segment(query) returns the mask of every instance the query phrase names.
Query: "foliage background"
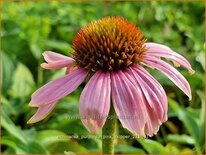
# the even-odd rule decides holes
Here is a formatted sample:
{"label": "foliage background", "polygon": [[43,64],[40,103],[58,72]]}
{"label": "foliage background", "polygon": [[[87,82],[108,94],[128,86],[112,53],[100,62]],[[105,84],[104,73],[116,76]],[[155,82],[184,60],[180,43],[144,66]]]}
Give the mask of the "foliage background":
{"label": "foliage background", "polygon": [[169,120],[161,126],[160,130],[156,136],[143,139],[132,138],[131,134],[120,126],[118,131],[121,136],[117,141],[115,149],[115,153],[203,153],[205,150],[204,146],[205,142],[205,124],[204,77],[205,67],[204,38],[205,34],[204,29],[204,3],[199,1],[197,2],[162,2],[158,1],[146,2],[56,2],[8,2],[4,1],[3,7],[1,35],[2,47],[2,95],[1,100],[2,104],[1,121],[2,128],[1,147],[2,153],[24,154],[35,153],[101,153],[101,139],[88,133],[78,118],[69,119],[70,116],[78,116],[78,104],[79,96],[83,88],[83,85],[70,95],[61,100],[48,118],[40,122],[33,125],[27,125],[26,122],[34,113],[35,109],[28,107],[31,95],[34,91],[45,83],[64,75],[65,70],[51,71],[46,71],[39,67],[43,61],[41,53],[45,50],[52,50],[66,55],[70,55],[72,51],[71,47],[72,41],[76,32],[92,20],[98,19],[107,16],[121,16],[138,25],[145,34],[147,40],[165,44],[186,57],[192,65],[196,73],[190,76],[185,69],[179,68],[181,72],[188,80],[191,85],[193,98],[190,103],[187,97],[171,82],[163,75],[156,71],[150,71],[160,82],[166,90],[169,102]]}

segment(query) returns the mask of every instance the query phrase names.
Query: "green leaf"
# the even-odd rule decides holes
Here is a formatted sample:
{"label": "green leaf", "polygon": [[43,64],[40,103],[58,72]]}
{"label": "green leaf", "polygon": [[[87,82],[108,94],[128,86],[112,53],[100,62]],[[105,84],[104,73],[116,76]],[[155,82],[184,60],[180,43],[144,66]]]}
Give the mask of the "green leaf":
{"label": "green leaf", "polygon": [[[60,142],[68,142],[68,139],[66,138],[66,134],[60,131],[56,130],[42,130],[44,131],[39,131],[37,134],[37,141],[41,141],[42,144],[47,147],[52,144]],[[63,137],[65,138],[62,138]]]}
{"label": "green leaf", "polygon": [[205,140],[205,96],[203,92],[199,91],[197,91],[197,94],[200,96],[202,104],[201,105],[200,113],[199,128],[199,132],[200,136],[199,136],[200,138],[198,144],[200,144],[200,147],[202,147],[202,151],[204,150]]}
{"label": "green leaf", "polygon": [[15,152],[15,154],[24,154],[28,153],[25,149],[25,143],[23,148],[19,146],[18,146],[21,142],[15,139],[16,140],[12,139],[11,139],[3,137],[2,138],[1,144],[4,145],[8,146],[14,150]]}
{"label": "green leaf", "polygon": [[37,141],[39,141],[52,153],[64,153],[64,151],[69,151],[77,153],[87,153],[87,149],[82,146],[75,141],[67,135],[64,133],[60,131],[54,130],[45,130],[37,133]]}
{"label": "green leaf", "polygon": [[82,154],[89,153],[87,149],[79,144],[79,143],[73,140],[68,141],[70,142],[64,143],[66,142],[61,142],[50,145],[50,147],[48,148],[51,153],[54,154],[60,154],[58,153],[63,154],[66,150],[66,152],[70,151],[68,152],[73,152],[77,154]]}
{"label": "green leaf", "polygon": [[66,52],[71,53],[72,52],[72,48],[71,48],[70,44],[69,44],[66,42],[55,40],[42,40],[46,47],[47,46],[51,48],[53,48]]}
{"label": "green leaf", "polygon": [[39,45],[35,42],[37,41],[32,41],[30,44],[30,49],[33,55],[37,60],[41,59],[42,55],[42,51],[43,52],[41,48],[39,47],[41,46],[37,46]]}
{"label": "green leaf", "polygon": [[119,144],[115,146],[115,153],[118,154],[145,154],[145,152],[141,149],[133,147],[128,145]]}
{"label": "green leaf", "polygon": [[64,76],[66,72],[66,69],[62,69],[55,71],[55,73],[50,77],[48,81],[56,80],[57,79]]}
{"label": "green leaf", "polygon": [[196,58],[196,59],[202,66],[205,71],[205,52],[199,52],[199,53]]}
{"label": "green leaf", "polygon": [[15,125],[3,110],[2,112],[1,122],[3,129],[4,127],[7,131],[8,132],[13,136],[15,137],[23,143],[26,144],[28,143],[28,139],[25,135],[20,128],[16,127]]}
{"label": "green leaf", "polygon": [[188,130],[190,134],[194,138],[195,142],[195,146],[198,153],[202,153],[201,152],[200,148],[202,147],[199,142],[201,138],[204,134],[204,130],[203,132],[202,127],[204,128],[201,124],[201,130],[199,130],[200,128],[200,123],[198,118],[198,120],[191,115],[191,112],[188,112],[187,109],[185,109],[179,106],[174,100],[170,99],[169,100],[168,99],[169,103],[169,104],[171,108],[173,108],[174,111],[178,114],[178,118],[181,120]]}
{"label": "green leaf", "polygon": [[14,149],[17,155],[18,154],[42,154],[49,153],[43,146],[35,141],[35,139],[31,138],[32,136],[27,135],[26,132],[28,132],[28,134],[33,132],[33,130],[26,131],[20,130],[22,129],[16,126],[15,125],[6,114],[3,110],[2,114],[1,123],[2,123],[2,127],[10,134],[9,137],[3,137],[1,143],[10,147]]}
{"label": "green leaf", "polygon": [[[34,141],[30,142],[29,142],[27,146],[26,149],[27,147],[27,153],[34,154],[48,154],[49,152],[43,147],[38,143]],[[25,148],[24,144],[22,147],[24,147]]]}
{"label": "green leaf", "polygon": [[20,141],[17,139],[9,137],[3,137],[1,143],[1,144],[6,145],[10,147],[14,150],[16,154],[48,154],[49,152],[43,147],[38,143],[33,141],[29,141],[29,142],[25,144]]}
{"label": "green leaf", "polygon": [[137,140],[143,147],[148,153],[153,154],[168,154],[169,152],[170,151],[163,146],[163,145],[156,141],[148,139],[137,139]]}
{"label": "green leaf", "polygon": [[173,108],[174,111],[178,114],[178,118],[183,122],[189,131],[191,135],[196,139],[194,140],[198,140],[199,137],[197,131],[198,131],[198,127],[196,122],[193,117],[194,116],[189,115],[187,111],[179,106],[174,100],[170,99],[168,100],[169,102],[169,104],[171,108]]}
{"label": "green leaf", "polygon": [[10,115],[8,114],[16,115],[17,113],[16,109],[15,109],[9,101],[2,95],[1,102],[2,102],[2,106],[5,107],[4,109],[7,114]]}
{"label": "green leaf", "polygon": [[6,53],[2,52],[2,77],[3,75],[2,82],[2,93],[5,94],[7,93],[7,91],[9,88],[12,82],[13,72],[15,67],[12,61]]}
{"label": "green leaf", "polygon": [[193,138],[187,135],[180,135],[174,134],[170,134],[168,135],[167,136],[167,140],[178,143],[187,144],[195,144],[195,142]]}
{"label": "green leaf", "polygon": [[32,90],[35,85],[32,74],[31,73],[28,68],[24,65],[20,63],[17,66],[17,68],[14,73],[13,78],[13,83],[11,89],[10,91],[9,89],[10,94],[14,97],[24,97],[30,94]]}
{"label": "green leaf", "polygon": [[187,112],[182,109],[181,109],[178,114],[178,118],[182,121],[187,128],[190,133],[196,140],[197,142],[199,138],[199,133],[197,132],[198,130],[198,126],[196,121],[194,120],[193,116],[189,115],[188,114]]}

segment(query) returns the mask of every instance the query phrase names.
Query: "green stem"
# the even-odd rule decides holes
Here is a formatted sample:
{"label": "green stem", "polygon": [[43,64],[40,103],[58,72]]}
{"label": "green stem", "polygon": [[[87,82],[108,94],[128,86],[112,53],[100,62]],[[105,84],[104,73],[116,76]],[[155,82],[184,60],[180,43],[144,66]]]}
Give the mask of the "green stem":
{"label": "green stem", "polygon": [[[43,82],[43,69],[40,67],[40,65],[39,65],[39,67],[38,67],[37,84],[38,86],[41,86]],[[40,64],[40,63],[39,63]]]}
{"label": "green stem", "polygon": [[102,153],[105,154],[114,154],[114,148],[116,133],[117,121],[116,114],[112,105],[111,106],[110,110],[109,115],[102,130]]}

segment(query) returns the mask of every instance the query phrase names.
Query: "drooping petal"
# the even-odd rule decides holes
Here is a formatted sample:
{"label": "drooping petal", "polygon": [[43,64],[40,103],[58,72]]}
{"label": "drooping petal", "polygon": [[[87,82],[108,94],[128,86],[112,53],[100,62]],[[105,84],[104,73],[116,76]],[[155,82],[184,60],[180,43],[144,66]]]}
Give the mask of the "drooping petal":
{"label": "drooping petal", "polygon": [[109,112],[110,106],[111,85],[110,73],[109,72],[97,71],[92,77],[87,84],[82,93],[80,97],[80,104],[79,108],[81,119],[81,120],[85,126],[89,131],[93,133],[97,133],[103,126],[107,118]]}
{"label": "drooping petal", "polygon": [[151,108],[158,117],[158,119],[162,122],[166,121],[167,119],[167,112],[168,108],[167,97],[165,92],[161,85],[153,78],[151,76],[144,68],[139,65],[132,65],[134,66],[130,67],[131,73],[129,74],[133,74],[133,75],[138,83],[139,83],[139,85],[147,102]]}
{"label": "drooping petal", "polygon": [[[146,124],[147,119],[145,114],[147,113],[145,106],[144,99],[143,101],[141,90],[137,87],[135,87],[131,81],[122,71],[117,71],[119,72],[114,72],[111,74],[112,82],[112,99],[115,111],[123,127],[126,128],[134,134],[138,136],[142,136],[145,137],[144,128]],[[129,75],[128,75],[131,79],[133,77]]]}
{"label": "drooping petal", "polygon": [[[153,90],[157,93],[158,97],[161,98],[161,103],[168,103],[166,94],[163,88],[157,80],[152,76],[151,75],[148,71],[145,70],[142,66],[138,65],[133,65],[133,68],[141,77],[151,88]],[[169,104],[162,104],[164,107],[165,111],[167,111],[168,105]]]}
{"label": "drooping petal", "polygon": [[173,50],[166,46],[161,44],[153,43],[146,43],[144,44],[147,49],[147,52],[145,52],[145,55],[158,57],[162,57],[167,59],[173,61],[173,62],[176,66],[181,65],[189,70],[189,71],[192,75],[194,72],[194,71],[191,66],[189,62],[181,55],[173,51]]}
{"label": "drooping petal", "polygon": [[158,58],[152,57],[147,56],[147,57],[144,58],[144,62],[150,66],[159,70],[163,73],[178,87],[189,97],[189,99],[190,101],[192,97],[191,95],[191,91],[190,86],[188,82],[181,73],[178,72],[174,67]]}
{"label": "drooping petal", "polygon": [[35,114],[29,119],[27,123],[30,124],[35,123],[42,120],[48,116],[55,106],[57,102],[58,101],[54,102],[53,102],[49,104],[38,107],[38,108]]}
{"label": "drooping petal", "polygon": [[[132,82],[136,89],[139,89],[140,87],[139,95],[142,96],[143,102],[143,103],[141,106],[145,108],[145,114],[144,112],[145,122],[144,133],[149,136],[151,136],[157,133],[161,124],[166,121],[167,115],[167,108],[166,109],[163,109],[164,105],[162,104],[165,104],[166,104],[166,107],[167,107],[167,104],[167,103],[163,103],[157,103],[157,98],[156,101],[153,97],[155,96],[147,93],[151,93],[152,92],[146,89],[149,89],[146,84],[147,83],[141,83],[143,82],[140,76],[137,76],[137,74],[135,70],[132,68],[138,68],[135,66],[133,66],[129,68],[131,69],[126,69],[124,72],[125,74],[128,78]],[[156,84],[152,85],[155,86],[155,85]],[[157,104],[159,104],[163,105],[159,105]],[[153,105],[153,107],[150,106]],[[155,103],[152,103],[153,102]]]}
{"label": "drooping petal", "polygon": [[29,105],[32,106],[39,107],[37,106],[43,105],[54,102],[67,95],[74,91],[84,80],[88,73],[88,72],[82,69],[77,69],[71,73],[66,75],[63,77],[56,80],[50,82],[45,85],[32,94],[32,98]]}
{"label": "drooping petal", "polygon": [[49,69],[58,69],[71,66],[71,64],[75,63],[74,62],[74,59],[70,57],[65,56],[54,52],[48,51],[47,51],[43,53],[44,59],[45,59],[47,63],[42,63],[41,66],[42,68]]}
{"label": "drooping petal", "polygon": [[165,110],[166,113],[165,112],[164,116],[166,116],[164,119],[165,122],[167,119],[167,117],[166,115],[168,108],[168,104],[167,104],[166,104],[167,102],[168,103],[166,94],[165,91],[158,81],[152,76],[151,75],[148,71],[145,70],[142,66],[138,65],[134,65],[133,68],[141,77],[151,88],[153,90],[157,93],[156,95],[160,98],[161,102],[161,103],[166,103],[165,104],[163,104],[162,105]]}
{"label": "drooping petal", "polygon": [[[151,137],[152,136],[155,134],[157,134],[158,130],[159,130],[160,126],[163,122],[166,122],[161,120],[160,121],[159,117],[158,117],[156,112],[147,104],[146,103],[147,115],[148,115],[146,123],[144,130],[145,134]],[[146,102],[147,102],[146,98],[145,101]]]}

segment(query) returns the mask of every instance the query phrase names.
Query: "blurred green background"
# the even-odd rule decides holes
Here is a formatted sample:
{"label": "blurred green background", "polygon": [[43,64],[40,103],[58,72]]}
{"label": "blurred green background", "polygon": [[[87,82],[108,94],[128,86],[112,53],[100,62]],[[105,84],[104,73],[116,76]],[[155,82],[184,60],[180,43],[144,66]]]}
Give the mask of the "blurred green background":
{"label": "blurred green background", "polygon": [[87,132],[79,119],[69,119],[70,116],[78,116],[78,106],[79,96],[83,88],[83,85],[70,95],[61,100],[47,119],[33,125],[26,125],[27,120],[34,114],[36,109],[28,107],[31,94],[38,88],[47,82],[64,75],[65,70],[46,71],[39,67],[43,60],[41,53],[46,50],[50,50],[67,55],[72,55],[71,43],[77,31],[91,21],[106,16],[122,16],[139,26],[144,33],[149,42],[155,42],[167,45],[187,58],[196,72],[191,77],[185,69],[179,68],[180,72],[187,78],[191,86],[193,98],[190,103],[187,97],[171,82],[163,75],[156,71],[150,71],[159,81],[165,89],[169,100],[169,118],[167,122],[162,125],[157,135],[143,139],[136,139],[120,125],[118,132],[122,136],[116,142],[115,153],[135,153],[139,154],[148,153],[204,153],[205,135],[205,122],[204,77],[205,67],[204,38],[205,34],[204,29],[204,2],[156,2],[158,1],[146,2],[62,2],[52,1],[54,2],[4,2],[3,7],[1,36],[2,46],[2,96],[1,100],[2,104],[1,121],[1,149],[2,153],[23,154],[36,153],[40,154],[44,153],[101,153],[101,133],[96,137]]}

